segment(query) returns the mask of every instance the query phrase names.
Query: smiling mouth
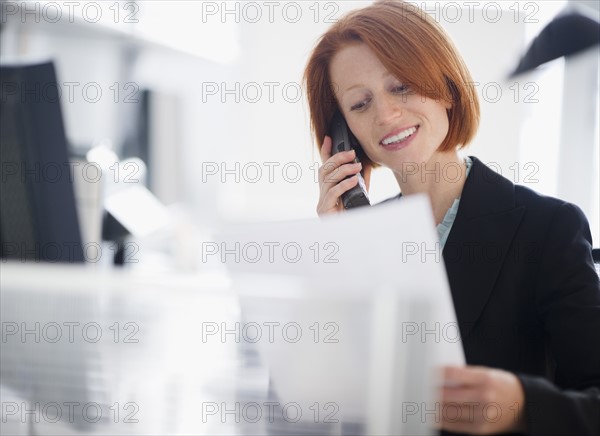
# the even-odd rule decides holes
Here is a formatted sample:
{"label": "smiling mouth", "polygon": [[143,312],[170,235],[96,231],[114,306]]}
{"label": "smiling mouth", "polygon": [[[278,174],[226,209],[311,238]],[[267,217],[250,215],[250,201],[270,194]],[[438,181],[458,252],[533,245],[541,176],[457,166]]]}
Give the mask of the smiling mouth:
{"label": "smiling mouth", "polygon": [[404,142],[414,135],[417,131],[420,125],[417,125],[404,130],[395,135],[386,138],[380,142],[380,145],[385,146],[395,145],[396,144],[400,144]]}

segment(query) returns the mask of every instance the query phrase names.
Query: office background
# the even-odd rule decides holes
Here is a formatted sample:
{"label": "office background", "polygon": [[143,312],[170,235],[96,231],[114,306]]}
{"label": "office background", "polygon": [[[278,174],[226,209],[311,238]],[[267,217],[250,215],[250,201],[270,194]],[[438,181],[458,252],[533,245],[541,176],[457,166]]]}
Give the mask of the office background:
{"label": "office background", "polygon": [[[319,35],[346,11],[370,2],[216,2],[160,1],[78,2],[2,2],[2,61],[49,59],[55,60],[67,136],[73,155],[83,157],[94,144],[109,144],[121,158],[137,156],[148,162],[147,183],[165,205],[181,204],[196,225],[212,228],[224,220],[272,220],[314,217],[319,188],[315,179],[319,158],[310,136],[308,111],[301,85],[302,69]],[[467,152],[481,158],[510,179],[545,194],[562,197],[581,206],[590,221],[595,247],[599,241],[598,46],[569,60],[568,70],[579,80],[565,82],[565,59],[556,60],[529,74],[507,79],[530,42],[551,19],[569,5],[598,17],[596,2],[541,1],[483,2],[413,2],[430,12],[449,32],[471,69],[482,105],[482,121],[479,133]],[[381,169],[372,175],[372,200],[379,201],[397,193],[397,184],[389,171]],[[564,153],[584,142],[586,157],[565,165]],[[565,114],[581,121],[586,128],[566,132],[562,128]]]}
{"label": "office background", "polygon": [[[37,401],[75,400],[101,403],[105,409],[116,399],[124,405],[139,407],[140,426],[131,427],[125,419],[112,429],[114,433],[157,431],[178,433],[231,434],[237,427],[216,417],[203,427],[198,421],[198,405],[212,400],[245,402],[270,398],[272,374],[277,374],[277,362],[246,343],[198,341],[198,322],[231,326],[245,320],[300,320],[307,330],[313,324],[326,284],[318,274],[319,286],[304,289],[277,282],[260,282],[247,288],[222,275],[218,259],[212,264],[202,262],[197,244],[225,221],[262,221],[314,217],[319,188],[315,178],[319,160],[309,130],[309,116],[299,83],[306,60],[319,35],[346,11],[370,2],[224,2],[158,1],[67,2],[0,1],[0,51],[3,64],[54,60],[61,94],[61,102],[71,160],[103,162],[104,178],[145,183],[164,205],[175,226],[143,241],[138,236],[164,218],[165,211],[151,202],[139,202],[138,216],[128,216],[137,249],[125,257],[136,261],[126,269],[79,269],[69,266],[8,263],[2,267],[2,304],[3,334],[13,338],[2,345],[2,398],[26,409]],[[511,79],[507,78],[532,40],[549,21],[569,5],[597,18],[597,5],[592,2],[545,1],[414,2],[429,11],[451,34],[473,73],[482,105],[482,123],[478,137],[466,152],[477,156],[508,178],[546,194],[559,196],[580,205],[590,220],[595,246],[599,246],[598,46],[566,61],[560,58],[537,71]],[[336,319],[345,335],[360,330],[366,348],[375,337],[376,353],[357,352],[356,342],[340,340],[348,349],[327,349],[339,359],[359,355],[358,363],[382,363],[343,386],[356,390],[371,379],[373,406],[385,406],[369,417],[376,423],[392,409],[396,376],[389,353],[399,343],[393,333],[394,320],[433,316],[435,307],[451,307],[441,298],[397,303],[384,288],[349,302],[347,288],[319,316],[322,327]],[[74,178],[83,242],[100,241],[102,207],[109,209],[109,194],[133,191],[105,183],[86,183]],[[93,319],[107,334],[99,347],[79,339],[75,348],[68,343],[26,341],[7,326],[54,325],[61,321],[82,324]],[[14,411],[10,417],[17,434],[44,433],[81,434],[83,422],[35,423]],[[398,186],[390,173],[380,169],[373,175],[371,196],[375,202],[395,194]],[[310,371],[319,365],[313,354],[303,353],[314,366],[294,357],[297,367],[288,365],[289,349],[281,341],[284,371]],[[414,384],[426,379],[416,371],[429,367],[419,355],[402,351],[402,356],[413,356],[404,377]],[[139,328],[139,340],[114,342],[115,325],[126,333]],[[264,295],[271,287],[289,290],[276,305]],[[296,378],[307,391],[327,385],[307,376]],[[420,271],[403,261],[396,274],[403,279]],[[105,148],[112,148],[118,158],[131,160],[116,168]],[[98,263],[107,265],[117,259],[110,248]],[[33,89],[27,95],[47,99],[46,89]],[[385,249],[392,251],[401,244],[397,233]],[[367,395],[343,395],[345,399],[362,401]],[[106,435],[105,426],[88,426]],[[350,432],[341,427],[332,429],[334,434]],[[104,242],[114,248],[117,237]],[[244,289],[245,307],[238,300]],[[184,274],[172,274],[171,265]],[[281,378],[274,383],[282,391]]]}

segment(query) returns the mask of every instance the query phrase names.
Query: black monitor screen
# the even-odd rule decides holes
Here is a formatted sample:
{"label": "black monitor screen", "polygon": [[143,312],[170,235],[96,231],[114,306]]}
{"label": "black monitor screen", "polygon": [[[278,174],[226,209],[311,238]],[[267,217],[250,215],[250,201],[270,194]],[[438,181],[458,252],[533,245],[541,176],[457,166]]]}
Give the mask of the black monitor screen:
{"label": "black monitor screen", "polygon": [[4,259],[50,262],[82,262],[84,258],[75,204],[72,169],[69,163],[66,139],[60,105],[60,93],[53,64],[49,62],[35,65],[0,66],[0,175],[1,179],[0,200],[0,256]]}

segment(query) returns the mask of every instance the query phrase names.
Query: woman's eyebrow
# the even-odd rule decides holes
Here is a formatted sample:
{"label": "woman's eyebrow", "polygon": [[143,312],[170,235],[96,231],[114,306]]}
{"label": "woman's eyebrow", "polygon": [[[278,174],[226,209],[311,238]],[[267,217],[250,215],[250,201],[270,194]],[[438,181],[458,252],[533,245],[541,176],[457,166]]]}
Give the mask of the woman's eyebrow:
{"label": "woman's eyebrow", "polygon": [[363,87],[363,84],[359,83],[357,84],[355,84],[347,88],[343,91],[344,93],[349,91],[353,89]]}

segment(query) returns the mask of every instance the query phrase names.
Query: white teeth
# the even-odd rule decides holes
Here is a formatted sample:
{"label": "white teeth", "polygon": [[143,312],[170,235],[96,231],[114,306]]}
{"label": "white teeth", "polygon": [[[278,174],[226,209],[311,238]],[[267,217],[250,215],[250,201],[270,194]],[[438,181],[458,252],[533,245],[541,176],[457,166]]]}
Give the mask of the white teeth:
{"label": "white teeth", "polygon": [[417,129],[415,127],[411,127],[411,128],[405,130],[394,136],[387,138],[381,142],[384,145],[388,145],[392,143],[401,141],[405,139],[409,136],[415,133]]}

